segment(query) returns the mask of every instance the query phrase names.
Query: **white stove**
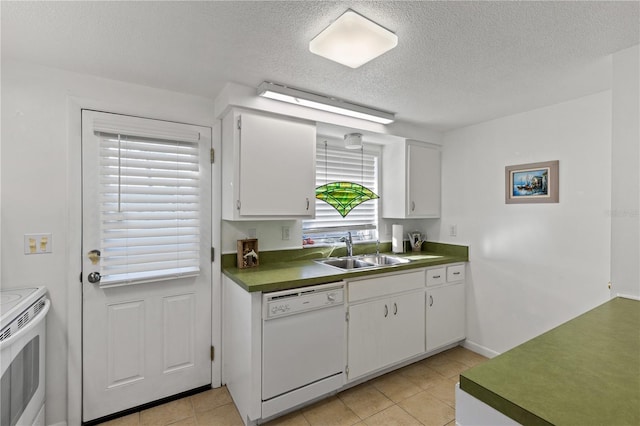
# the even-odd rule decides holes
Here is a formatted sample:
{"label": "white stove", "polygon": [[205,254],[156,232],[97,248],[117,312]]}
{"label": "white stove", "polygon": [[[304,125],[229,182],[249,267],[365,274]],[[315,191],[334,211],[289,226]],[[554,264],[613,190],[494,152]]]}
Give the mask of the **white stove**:
{"label": "white stove", "polygon": [[26,425],[45,425],[45,358],[46,336],[46,317],[50,304],[45,287],[34,287],[0,291],[0,358],[2,406],[0,413],[0,426]]}

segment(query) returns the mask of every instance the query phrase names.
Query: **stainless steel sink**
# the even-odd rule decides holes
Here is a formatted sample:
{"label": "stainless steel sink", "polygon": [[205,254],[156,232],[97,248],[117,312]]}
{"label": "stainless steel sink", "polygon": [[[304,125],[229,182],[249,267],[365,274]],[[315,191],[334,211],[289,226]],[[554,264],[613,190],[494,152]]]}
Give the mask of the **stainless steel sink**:
{"label": "stainless steel sink", "polygon": [[376,265],[364,261],[359,259],[350,257],[344,258],[334,258],[319,260],[317,262],[342,269],[346,269],[348,270],[352,269],[367,268],[375,267]]}
{"label": "stainless steel sink", "polygon": [[316,260],[316,262],[344,270],[348,270],[370,268],[375,268],[400,264],[409,263],[411,260],[392,256],[371,254],[373,255],[364,255],[352,257],[346,257],[322,259]]}
{"label": "stainless steel sink", "polygon": [[409,263],[411,261],[408,259],[386,255],[365,255],[358,258],[366,262],[371,263],[377,266],[387,266],[399,264]]}

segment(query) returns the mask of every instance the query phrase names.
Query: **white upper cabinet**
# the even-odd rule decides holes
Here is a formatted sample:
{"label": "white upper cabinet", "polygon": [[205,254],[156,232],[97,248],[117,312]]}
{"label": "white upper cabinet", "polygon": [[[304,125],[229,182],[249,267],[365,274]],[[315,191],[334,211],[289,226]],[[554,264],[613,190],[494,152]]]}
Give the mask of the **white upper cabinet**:
{"label": "white upper cabinet", "polygon": [[399,143],[386,145],[383,150],[382,197],[382,216],[386,218],[440,218],[441,194],[441,169],[440,146],[418,141],[406,141],[403,143]]}
{"label": "white upper cabinet", "polygon": [[270,220],[311,218],[315,217],[315,155],[316,133],[315,123],[287,117],[238,109],[231,109],[222,120],[222,153],[223,195],[222,217],[226,220]]}

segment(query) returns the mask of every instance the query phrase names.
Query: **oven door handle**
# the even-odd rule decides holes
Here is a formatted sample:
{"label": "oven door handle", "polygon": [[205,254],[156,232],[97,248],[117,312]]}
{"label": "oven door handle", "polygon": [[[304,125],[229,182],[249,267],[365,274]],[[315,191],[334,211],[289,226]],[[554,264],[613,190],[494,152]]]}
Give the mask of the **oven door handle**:
{"label": "oven door handle", "polygon": [[49,299],[47,298],[44,306],[39,312],[25,327],[21,329],[17,332],[6,339],[0,342],[0,349],[3,349],[21,336],[26,333],[37,325],[45,318],[47,313],[50,308],[51,303]]}

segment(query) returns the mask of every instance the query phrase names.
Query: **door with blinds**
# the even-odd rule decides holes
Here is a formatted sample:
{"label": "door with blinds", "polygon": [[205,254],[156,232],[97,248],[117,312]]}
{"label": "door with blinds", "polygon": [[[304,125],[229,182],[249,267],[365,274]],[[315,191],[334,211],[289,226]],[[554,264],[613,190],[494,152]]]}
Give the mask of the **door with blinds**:
{"label": "door with blinds", "polygon": [[83,282],[83,421],[89,421],[211,383],[211,166],[210,162],[211,128],[85,110],[82,114],[83,221],[82,226]]}

